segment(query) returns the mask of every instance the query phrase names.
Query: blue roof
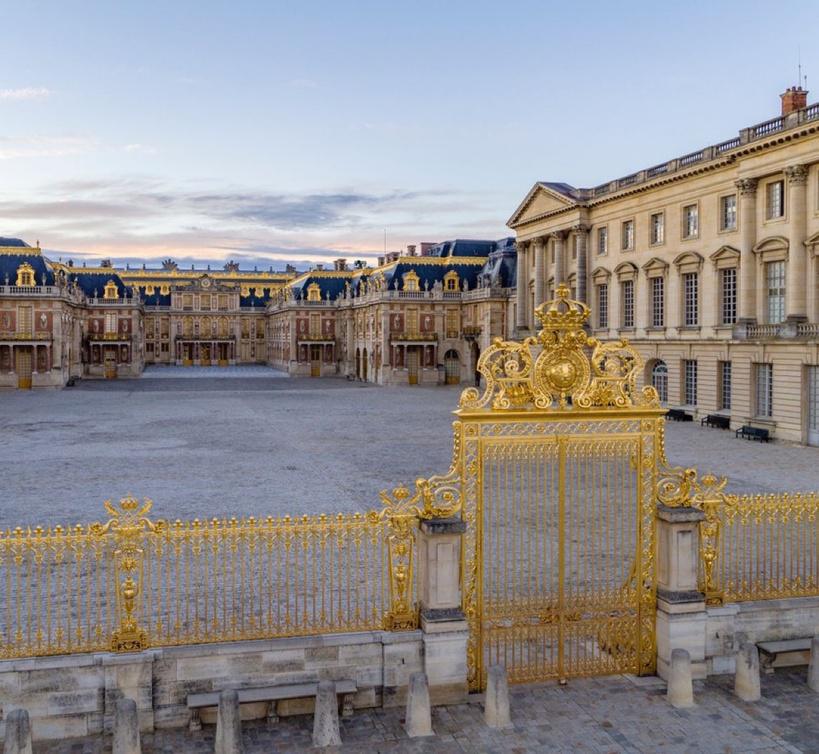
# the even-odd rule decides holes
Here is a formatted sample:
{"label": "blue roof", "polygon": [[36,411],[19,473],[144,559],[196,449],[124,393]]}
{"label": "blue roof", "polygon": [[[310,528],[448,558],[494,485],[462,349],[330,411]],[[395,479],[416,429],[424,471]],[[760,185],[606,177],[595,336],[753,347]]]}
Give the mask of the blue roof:
{"label": "blue roof", "polygon": [[478,275],[481,284],[486,287],[514,287],[516,280],[517,253],[514,238],[510,237],[497,242],[496,248],[489,256],[486,263]]}
{"label": "blue roof", "polygon": [[388,289],[403,289],[404,285],[403,276],[411,270],[418,274],[420,290],[432,289],[435,283],[439,281],[443,284],[443,278],[449,271],[454,270],[458,273],[460,280],[460,286],[462,290],[465,280],[470,290],[477,287],[477,276],[482,268],[476,264],[459,264],[455,261],[451,264],[429,263],[424,263],[424,257],[419,257],[411,262],[403,261],[391,268],[387,268],[383,273]]}
{"label": "blue roof", "polygon": [[28,244],[21,239],[17,238],[5,237],[0,237],[0,247],[24,247],[31,248]]}
{"label": "blue roof", "polygon": [[116,284],[119,298],[130,297],[130,292],[113,269],[112,270],[103,272],[97,271],[92,272],[76,271],[69,272],[69,279],[75,281],[86,296],[103,298],[105,286],[109,280],[113,280]]}
{"label": "blue roof", "polygon": [[457,239],[436,244],[430,251],[429,256],[444,257],[486,257],[491,252],[495,245],[495,241],[485,240],[472,240]]}
{"label": "blue roof", "polygon": [[353,280],[346,276],[340,275],[337,276],[309,275],[291,285],[294,299],[307,299],[308,293],[308,287],[314,283],[318,284],[321,292],[321,299],[326,300],[329,292],[330,299],[334,300],[343,294],[346,282],[350,283],[351,289],[355,290]]}
{"label": "blue roof", "polygon": [[19,254],[0,254],[0,284],[6,284],[15,285],[17,277],[17,269],[22,263],[27,263],[34,269],[36,285],[53,285],[55,280],[53,271],[45,258],[38,253],[25,253],[24,251]]}

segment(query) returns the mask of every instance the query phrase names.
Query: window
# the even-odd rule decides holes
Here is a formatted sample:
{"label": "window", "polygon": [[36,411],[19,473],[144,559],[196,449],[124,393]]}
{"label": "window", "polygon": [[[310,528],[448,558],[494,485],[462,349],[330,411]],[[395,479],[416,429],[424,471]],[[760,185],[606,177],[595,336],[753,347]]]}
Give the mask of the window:
{"label": "window", "polygon": [[732,365],[731,361],[718,361],[718,385],[719,389],[718,402],[718,406],[720,410],[731,410],[731,387]]}
{"label": "window", "polygon": [[451,270],[444,275],[444,284],[445,290],[450,291],[459,291],[459,276],[456,270]]}
{"label": "window", "polygon": [[655,277],[651,279],[651,319],[652,327],[664,327],[664,277]]}
{"label": "window", "polygon": [[624,280],[621,285],[622,311],[622,328],[634,328],[634,280]]}
{"label": "window", "polygon": [[784,181],[776,181],[766,185],[766,218],[769,220],[779,218],[784,216]]}
{"label": "window", "polygon": [[785,261],[767,262],[766,268],[767,306],[767,313],[768,323],[775,324],[782,322],[785,318]]}
{"label": "window", "polygon": [[420,290],[419,277],[414,270],[411,270],[403,275],[403,291],[412,291],[416,292]]}
{"label": "window", "polygon": [[684,404],[692,406],[697,404],[697,360],[683,360],[684,374]]}
{"label": "window", "polygon": [[596,304],[597,308],[598,328],[608,328],[608,285],[604,283],[597,286],[597,300]]}
{"label": "window", "polygon": [[200,298],[200,308],[203,310],[210,310],[211,306],[211,296],[208,294],[202,294]]}
{"label": "window", "polygon": [[35,286],[35,275],[33,267],[27,262],[23,262],[17,269],[17,273],[15,285],[20,287],[27,286]]}
{"label": "window", "polygon": [[720,198],[720,229],[723,231],[735,230],[737,226],[737,201],[736,194],[725,196]]}
{"label": "window", "polygon": [[449,308],[446,313],[446,336],[449,338],[457,338],[459,335],[460,325],[458,308]]}
{"label": "window", "polygon": [[755,367],[756,397],[756,415],[762,417],[772,417],[773,390],[773,365],[770,363],[757,363]]}
{"label": "window", "polygon": [[726,325],[733,325],[736,321],[737,299],[737,272],[736,268],[725,268],[720,271],[721,311],[721,324]]}
{"label": "window", "polygon": [[698,234],[698,207],[695,203],[691,205],[688,205],[683,208],[683,238],[695,238]]}
{"label": "window", "polygon": [[684,325],[689,327],[698,325],[698,273],[683,273],[684,297]]}
{"label": "window", "polygon": [[311,302],[317,302],[321,301],[321,289],[318,283],[312,282],[307,288],[307,300]]}
{"label": "window", "polygon": [[627,220],[622,223],[622,250],[630,250],[634,248],[634,220]]}
{"label": "window", "polygon": [[668,372],[667,365],[662,361],[657,361],[653,368],[651,373],[652,385],[657,391],[661,403],[667,403],[668,399]]}
{"label": "window", "polygon": [[597,251],[598,255],[603,255],[607,254],[607,244],[608,238],[607,231],[607,227],[599,227],[597,233]]}
{"label": "window", "polygon": [[650,222],[650,229],[651,233],[650,238],[650,243],[653,245],[662,244],[664,241],[664,213],[660,212],[651,215]]}
{"label": "window", "polygon": [[105,333],[110,334],[117,332],[117,322],[118,318],[116,313],[109,312],[105,314],[105,321],[104,323]]}

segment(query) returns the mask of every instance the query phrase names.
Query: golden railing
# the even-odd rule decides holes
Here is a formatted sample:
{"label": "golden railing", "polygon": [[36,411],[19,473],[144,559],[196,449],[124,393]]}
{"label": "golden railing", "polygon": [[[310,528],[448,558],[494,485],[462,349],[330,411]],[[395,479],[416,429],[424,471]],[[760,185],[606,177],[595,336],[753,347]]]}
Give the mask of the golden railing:
{"label": "golden railing", "polygon": [[117,506],[106,503],[109,521],[85,526],[17,529],[0,533],[0,657],[5,658],[97,651],[136,651],[147,647],[370,630],[416,628],[418,619],[416,582],[413,560],[417,513],[401,503],[410,498],[401,487],[383,510],[351,514],[164,522],[147,518],[152,502],[126,498]]}

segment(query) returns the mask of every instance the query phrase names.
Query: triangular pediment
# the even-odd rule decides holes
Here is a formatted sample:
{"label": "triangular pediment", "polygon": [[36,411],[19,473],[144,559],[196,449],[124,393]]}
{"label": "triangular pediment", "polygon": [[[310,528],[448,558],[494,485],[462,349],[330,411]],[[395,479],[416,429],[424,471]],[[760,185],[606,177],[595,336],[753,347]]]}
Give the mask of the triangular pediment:
{"label": "triangular pediment", "polygon": [[[538,182],[533,186],[507,223],[508,227],[515,227],[526,223],[548,214],[575,206],[576,202],[572,197],[546,184]],[[566,191],[572,191],[571,187],[566,186]]]}
{"label": "triangular pediment", "polygon": [[643,265],[642,269],[647,272],[654,271],[665,271],[669,267],[668,263],[659,258],[654,257]]}
{"label": "triangular pediment", "polygon": [[727,245],[723,245],[716,251],[710,255],[710,259],[715,263],[729,260],[738,262],[740,255],[740,251],[734,247]]}

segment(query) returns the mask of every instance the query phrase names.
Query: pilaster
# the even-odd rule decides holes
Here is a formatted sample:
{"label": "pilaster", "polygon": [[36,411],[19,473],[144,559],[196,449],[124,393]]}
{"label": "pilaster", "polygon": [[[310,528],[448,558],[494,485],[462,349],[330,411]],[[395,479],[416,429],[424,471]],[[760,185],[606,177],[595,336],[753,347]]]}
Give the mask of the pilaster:
{"label": "pilaster", "polygon": [[555,265],[554,268],[554,279],[555,291],[561,283],[566,282],[567,277],[566,270],[564,242],[565,232],[561,231],[556,231],[552,235],[554,246]]}
{"label": "pilaster", "polygon": [[535,306],[538,306],[545,301],[545,262],[546,246],[543,238],[537,238],[533,244],[535,259],[534,286]]}
{"label": "pilaster", "polygon": [[524,331],[527,326],[527,319],[526,292],[528,288],[527,273],[527,264],[526,245],[524,242],[518,241],[516,245],[517,252],[516,263],[516,306],[515,327],[518,332]]}
{"label": "pilaster", "polygon": [[756,260],[753,250],[756,240],[756,205],[757,179],[747,178],[735,181],[739,194],[740,252],[739,279],[739,324],[756,323]]}
{"label": "pilaster", "polygon": [[[579,224],[574,226],[572,230],[576,237],[577,249],[577,299],[584,303],[588,303],[588,285],[587,281],[588,273],[588,260],[587,243],[589,227],[583,224]],[[611,312],[609,312],[609,320],[611,326]]]}
{"label": "pilaster", "polygon": [[800,322],[807,320],[807,302],[806,298],[807,286],[807,251],[805,245],[807,233],[806,223],[807,211],[807,168],[803,165],[795,165],[785,168],[788,188],[787,210],[789,219],[788,226],[789,249],[788,254],[786,286],[786,317],[789,322]]}

